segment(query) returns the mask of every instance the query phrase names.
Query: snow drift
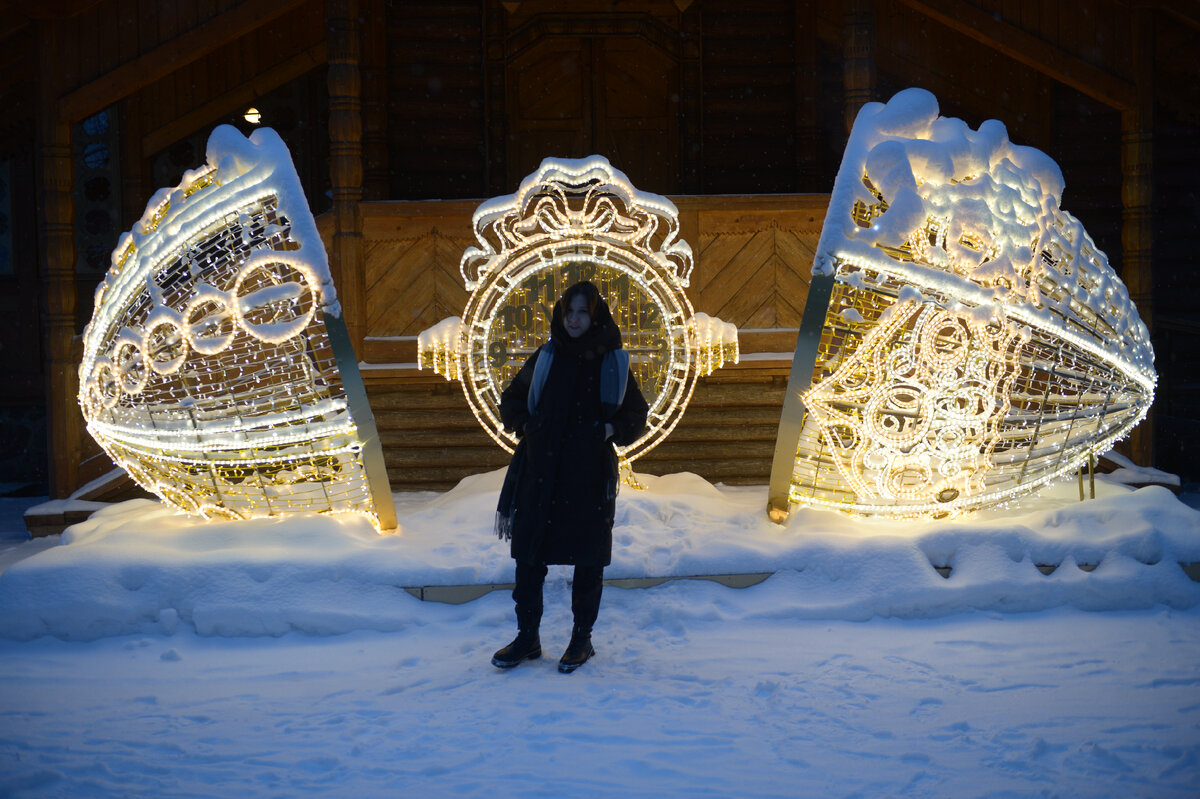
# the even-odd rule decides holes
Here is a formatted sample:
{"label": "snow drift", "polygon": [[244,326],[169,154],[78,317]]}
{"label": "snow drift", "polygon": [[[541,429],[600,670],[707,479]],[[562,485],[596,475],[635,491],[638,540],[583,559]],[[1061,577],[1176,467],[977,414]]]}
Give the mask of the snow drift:
{"label": "snow drift", "polygon": [[[1200,515],[1159,486],[1133,490],[1110,480],[1097,481],[1097,499],[1079,503],[1074,482],[1056,484],[1014,508],[983,512],[967,520],[921,523],[854,520],[832,512],[802,509],[780,528],[765,518],[765,488],[715,487],[693,474],[642,477],[646,490],[624,489],[618,501],[613,561],[606,578],[677,577],[738,573],[768,574],[772,603],[762,611],[803,619],[929,618],[977,610],[1013,612],[1065,607],[1098,610],[1200,605],[1200,584],[1189,579],[1179,563],[1200,562]],[[182,628],[206,636],[334,635],[357,630],[398,631],[419,627],[436,617],[439,605],[417,601],[405,587],[504,584],[513,578],[507,546],[492,535],[492,516],[503,471],[469,477],[449,493],[396,495],[399,528],[394,535],[379,535],[363,517],[316,515],[226,523],[196,521],[153,501],[136,500],[109,507],[63,533],[59,544],[11,565],[0,577],[0,636],[24,640],[44,636],[86,640],[135,633],[170,633]]]}

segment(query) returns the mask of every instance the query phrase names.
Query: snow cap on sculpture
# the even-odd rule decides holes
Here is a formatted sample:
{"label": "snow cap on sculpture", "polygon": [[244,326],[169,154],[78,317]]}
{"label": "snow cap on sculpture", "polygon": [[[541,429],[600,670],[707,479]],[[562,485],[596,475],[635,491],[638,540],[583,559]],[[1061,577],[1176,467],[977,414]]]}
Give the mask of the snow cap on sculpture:
{"label": "snow cap on sculpture", "polygon": [[[1056,320],[1096,314],[1117,337],[1113,343],[1149,386],[1155,379],[1148,330],[1136,312],[1126,288],[1078,220],[1060,207],[1065,182],[1058,164],[1038,149],[1011,143],[1002,122],[988,119],[975,131],[959,119],[939,116],[936,98],[926,90],[914,88],[897,93],[888,103],[868,103],[858,115],[837,176],[813,271],[827,274],[839,259],[856,258],[874,263],[905,262],[943,272],[943,277],[926,276],[932,284],[954,285],[976,303],[995,302],[1053,326]],[[1088,277],[1066,286],[1056,274],[1064,263],[1076,264]]]}
{"label": "snow cap on sculpture", "polygon": [[285,144],[273,130],[259,127],[248,140],[231,126],[220,126],[210,135],[206,166],[187,172],[178,186],[157,191],[135,228],[121,236],[109,271],[97,289],[94,316],[85,331],[79,400],[91,435],[135,481],[181,510],[214,518],[244,518],[310,511],[355,511],[386,528],[395,524],[372,417],[346,336],[325,252]]}
{"label": "snow cap on sculpture", "polygon": [[[545,157],[535,172],[524,178],[515,194],[494,197],[482,202],[473,215],[473,226],[479,246],[466,249],[459,265],[467,288],[473,290],[495,265],[502,252],[543,239],[583,235],[607,239],[618,245],[641,247],[665,273],[672,274],[680,287],[688,287],[693,261],[691,246],[679,237],[678,208],[664,196],[636,189],[626,175],[601,155],[575,159]],[[564,200],[567,193],[580,193],[591,196],[609,195],[616,203],[586,202],[575,208]]]}
{"label": "snow cap on sculpture", "polygon": [[812,370],[809,390],[789,398],[772,476],[772,508],[783,504],[781,485],[790,480],[786,501],[874,515],[948,516],[1029,492],[1122,438],[1147,413],[1156,380],[1148,333],[1117,274],[1077,220],[1059,207],[1065,182],[1055,162],[1037,149],[1012,144],[1002,123],[991,119],[974,131],[960,120],[940,117],[935,97],[922,89],[908,89],[885,103],[866,104],[855,121],[839,171],[815,259],[810,301],[828,305],[807,309],[798,348],[809,348],[796,365]]}

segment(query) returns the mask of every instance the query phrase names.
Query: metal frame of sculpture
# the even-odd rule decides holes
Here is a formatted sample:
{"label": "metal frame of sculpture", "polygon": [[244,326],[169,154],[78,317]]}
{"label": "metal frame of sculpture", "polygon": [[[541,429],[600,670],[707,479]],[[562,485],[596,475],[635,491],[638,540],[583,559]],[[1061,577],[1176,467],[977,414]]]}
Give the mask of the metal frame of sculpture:
{"label": "metal frame of sculpture", "polygon": [[779,521],[796,505],[831,508],[858,514],[892,517],[944,517],[1011,500],[1071,471],[1124,436],[1147,414],[1157,384],[1148,334],[1124,286],[1078,220],[1059,208],[1064,183],[1057,165],[1040,151],[1010,144],[1003,126],[992,119],[974,132],[959,120],[940,117],[933,95],[911,88],[884,104],[867,104],[856,120],[837,179],[820,240],[782,416],[769,489],[769,512]]}

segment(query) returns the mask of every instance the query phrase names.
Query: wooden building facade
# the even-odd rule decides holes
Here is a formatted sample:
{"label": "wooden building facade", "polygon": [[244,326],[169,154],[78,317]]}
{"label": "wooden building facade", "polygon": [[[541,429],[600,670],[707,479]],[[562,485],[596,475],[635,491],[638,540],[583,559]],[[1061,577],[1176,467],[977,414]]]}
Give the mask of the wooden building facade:
{"label": "wooden building facade", "polygon": [[[0,484],[45,479],[53,496],[65,496],[112,468],[84,433],[75,400],[78,335],[91,314],[91,295],[118,235],[136,221],[151,193],[202,162],[208,132],[225,121],[248,131],[250,107],[286,139],[324,234],[340,296],[381,430],[394,489],[446,487],[467,473],[501,465],[505,458],[471,417],[457,385],[413,368],[416,332],[461,311],[466,297],[456,265],[471,236],[470,213],[481,198],[511,192],[544,156],[605,155],[640,188],[675,198],[698,261],[689,294],[696,308],[742,328],[743,363],[702,380],[682,426],[638,467],[653,472],[687,469],[724,482],[765,482],[813,251],[849,124],[862,104],[915,85],[934,92],[944,115],[1005,121],[1013,141],[1038,147],[1059,162],[1067,182],[1063,206],[1081,220],[1122,276],[1154,337],[1160,381],[1155,411],[1129,443],[1135,459],[1200,478],[1187,453],[1200,445],[1200,292],[1194,234],[1200,227],[1200,69],[1193,56],[1200,42],[1200,2],[1121,0],[610,0],[446,0],[434,3],[397,0],[47,0],[37,4],[0,1],[0,238],[0,347],[8,376],[0,393]],[[28,463],[47,464],[44,479]]]}

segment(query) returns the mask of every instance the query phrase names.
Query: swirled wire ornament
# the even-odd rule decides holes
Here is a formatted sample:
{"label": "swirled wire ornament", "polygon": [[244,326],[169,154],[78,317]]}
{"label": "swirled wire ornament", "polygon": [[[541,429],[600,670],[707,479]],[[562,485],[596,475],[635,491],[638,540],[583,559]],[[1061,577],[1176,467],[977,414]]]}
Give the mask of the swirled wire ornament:
{"label": "swirled wire ornament", "polygon": [[939,117],[935,97],[920,89],[908,89],[885,104],[867,104],[855,122],[837,178],[819,244],[780,427],[769,490],[769,511],[779,521],[796,505],[832,508],[857,514],[899,517],[945,517],[1013,499],[1069,472],[1125,435],[1144,417],[1152,403],[1156,378],[1148,333],[1120,279],[1078,221],[1059,207],[1064,182],[1056,164],[1040,151],[1011,144],[1002,125],[992,119],[973,131],[959,120]]}
{"label": "swirled wire ornament", "polygon": [[89,433],[136,482],[179,510],[216,519],[241,519],[304,512],[352,512],[364,514],[379,528],[396,526],[379,440],[337,302],[323,247],[285,145],[273,130],[259,127],[248,140],[230,126],[215,129],[208,143],[208,165],[185,175],[181,185],[155,194],[140,222],[121,238],[108,273],[97,289],[94,317],[85,332],[79,398]]}
{"label": "swirled wire ornament", "polygon": [[691,247],[679,238],[678,211],[670,199],[638,190],[602,156],[581,159],[545,159],[537,171],[524,180],[515,194],[490,199],[479,206],[472,219],[478,245],[465,250],[459,267],[471,295],[461,318],[453,317],[421,333],[418,345],[421,368],[433,368],[448,379],[461,379],[469,406],[486,431],[502,447],[512,452],[518,439],[503,428],[498,412],[499,395],[529,355],[549,338],[553,304],[567,287],[580,279],[592,280],[606,298],[630,356],[632,370],[650,406],[647,430],[635,443],[617,450],[626,464],[656,446],[674,429],[685,411],[698,378],[739,357],[736,327],[703,314],[695,314],[685,293],[693,263]]}

